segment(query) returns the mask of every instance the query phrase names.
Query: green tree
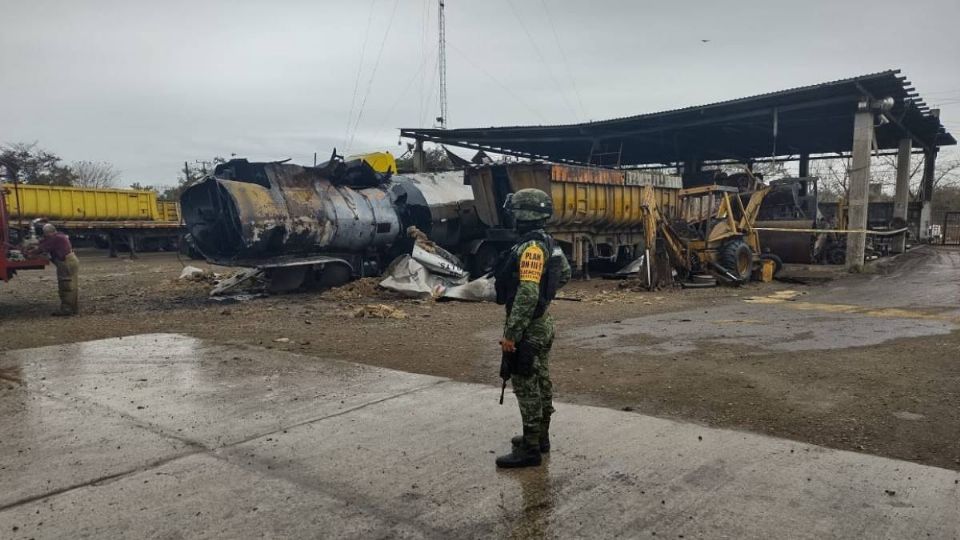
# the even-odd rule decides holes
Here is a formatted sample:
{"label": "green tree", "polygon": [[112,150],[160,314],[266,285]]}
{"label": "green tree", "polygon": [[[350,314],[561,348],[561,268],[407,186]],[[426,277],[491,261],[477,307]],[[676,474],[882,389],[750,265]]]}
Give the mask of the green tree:
{"label": "green tree", "polygon": [[128,185],[129,189],[135,190],[146,191],[151,191],[159,193],[160,191],[156,186],[143,184],[139,182],[135,182]]}
{"label": "green tree", "polygon": [[70,186],[76,184],[77,176],[71,168],[61,164],[61,159],[58,155],[39,148],[37,142],[33,143],[18,143],[0,146],[0,165],[3,169],[3,177],[9,181],[16,180],[25,184]]}

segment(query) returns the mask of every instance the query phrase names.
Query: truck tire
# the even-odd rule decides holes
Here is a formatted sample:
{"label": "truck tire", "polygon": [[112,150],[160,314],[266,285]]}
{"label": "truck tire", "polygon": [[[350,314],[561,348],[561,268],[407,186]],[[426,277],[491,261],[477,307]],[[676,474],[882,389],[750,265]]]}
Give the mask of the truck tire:
{"label": "truck tire", "polygon": [[295,266],[291,267],[280,267],[267,269],[266,274],[268,292],[272,294],[280,294],[294,291],[302,286],[305,280],[308,268],[305,266]]}
{"label": "truck tire", "polygon": [[738,238],[730,241],[723,245],[718,254],[718,263],[741,281],[749,281],[753,267],[753,253],[751,249],[743,240]]}

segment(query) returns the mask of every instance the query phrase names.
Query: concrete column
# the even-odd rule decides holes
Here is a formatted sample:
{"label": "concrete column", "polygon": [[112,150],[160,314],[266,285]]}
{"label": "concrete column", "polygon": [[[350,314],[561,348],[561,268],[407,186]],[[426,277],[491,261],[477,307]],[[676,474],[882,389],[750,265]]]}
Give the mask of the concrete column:
{"label": "concrete column", "polygon": [[[910,167],[912,144],[912,140],[909,138],[900,139],[898,151],[896,178],[896,186],[893,217],[902,219],[906,224],[908,214]],[[906,233],[894,239],[892,248],[895,253],[902,253],[905,251],[906,239]]]}
{"label": "concrete column", "polygon": [[933,150],[924,152],[924,167],[923,176],[921,184],[922,188],[922,199],[923,203],[919,227],[920,240],[929,240],[928,227],[931,223],[931,207],[933,192],[933,185],[935,174],[935,166],[937,154],[937,150],[935,147]]}
{"label": "concrete column", "polygon": [[930,236],[928,233],[928,227],[931,223],[931,218],[932,212],[931,203],[928,201],[923,201],[921,210],[919,226],[919,236],[921,241],[930,241]]}
{"label": "concrete column", "polygon": [[809,177],[809,170],[810,158],[809,154],[805,153],[800,155],[799,164],[799,170],[798,177],[803,178]]}
{"label": "concrete column", "polygon": [[423,147],[423,139],[416,139],[413,155],[413,165],[416,172],[426,172],[426,156]]}
{"label": "concrete column", "polygon": [[[848,199],[848,229],[862,231],[866,229],[869,194],[870,162],[873,134],[873,115],[868,102],[864,101],[859,106],[855,115],[852,152],[852,162],[850,176]],[[856,272],[862,271],[864,265],[866,236],[865,232],[847,233],[846,260],[846,267],[849,271]]]}

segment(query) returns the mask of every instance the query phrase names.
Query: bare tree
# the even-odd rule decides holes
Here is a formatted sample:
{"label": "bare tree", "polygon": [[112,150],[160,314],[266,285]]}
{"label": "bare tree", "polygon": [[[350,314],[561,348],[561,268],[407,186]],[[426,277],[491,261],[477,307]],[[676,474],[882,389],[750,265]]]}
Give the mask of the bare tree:
{"label": "bare tree", "polygon": [[77,161],[72,164],[71,168],[76,177],[75,186],[90,188],[107,188],[116,187],[119,182],[120,172],[111,164],[107,162]]}
{"label": "bare tree", "polygon": [[[849,158],[818,160],[812,163],[811,174],[820,178],[820,190],[828,197],[846,197],[848,193],[851,164]],[[885,193],[892,195],[895,190],[896,180],[897,160],[896,156],[879,156],[871,159],[870,184],[879,184]],[[951,185],[960,187],[960,158],[948,154],[940,156],[937,160],[934,171],[933,187],[934,193],[941,187]],[[908,171],[910,196],[912,200],[919,200],[921,196],[921,188],[924,166],[924,157],[916,154],[911,161],[910,171]]]}

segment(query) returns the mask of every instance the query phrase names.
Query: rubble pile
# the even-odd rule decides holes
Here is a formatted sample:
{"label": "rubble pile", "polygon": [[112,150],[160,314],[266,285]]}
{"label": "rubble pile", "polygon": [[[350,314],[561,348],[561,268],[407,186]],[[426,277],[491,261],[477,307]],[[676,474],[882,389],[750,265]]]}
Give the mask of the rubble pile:
{"label": "rubble pile", "polygon": [[386,296],[388,293],[379,286],[380,278],[376,277],[368,277],[352,281],[344,285],[330,289],[322,293],[325,298],[338,301],[350,301],[380,296]]}

